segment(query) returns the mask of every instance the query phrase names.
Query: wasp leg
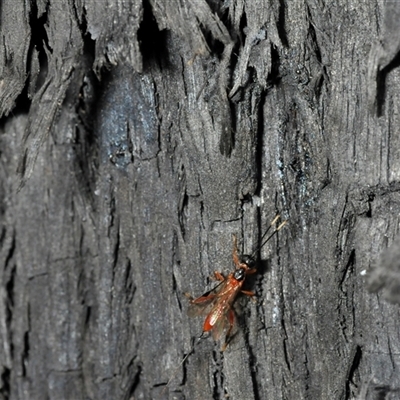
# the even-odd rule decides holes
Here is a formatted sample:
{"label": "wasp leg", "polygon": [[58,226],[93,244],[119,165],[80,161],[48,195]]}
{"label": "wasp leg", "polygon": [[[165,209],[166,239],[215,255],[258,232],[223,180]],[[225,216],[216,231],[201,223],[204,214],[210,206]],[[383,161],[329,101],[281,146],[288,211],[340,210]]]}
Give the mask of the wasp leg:
{"label": "wasp leg", "polygon": [[241,290],[241,293],[246,294],[244,295],[250,296],[252,301],[255,303],[257,303],[257,301],[255,297],[253,296],[255,296],[255,292],[251,291],[243,290]]}
{"label": "wasp leg", "polygon": [[200,304],[204,302],[208,302],[216,297],[218,297],[214,294],[209,294],[209,292],[207,292],[207,293],[197,298],[193,298],[189,297],[191,303],[194,304]]}
{"label": "wasp leg", "polygon": [[184,292],[183,294],[191,301],[195,300],[193,299],[195,298],[188,293],[189,292]]}
{"label": "wasp leg", "polygon": [[192,297],[189,293],[185,292],[184,295],[189,299],[192,304],[196,304],[201,303],[205,301],[208,301],[216,297],[214,294],[208,294],[208,292],[205,294],[197,298]]}
{"label": "wasp leg", "polygon": [[240,261],[238,256],[237,247],[237,239],[236,235],[233,235],[233,252],[232,257],[233,255],[233,261],[237,269],[239,267]]}
{"label": "wasp leg", "polygon": [[222,282],[223,281],[225,281],[225,278],[220,272],[216,271],[214,273],[216,279]]}
{"label": "wasp leg", "polygon": [[230,335],[234,325],[235,319],[235,314],[233,310],[234,309],[230,309],[228,318],[229,324],[230,325],[228,330],[226,336],[225,342],[221,350],[221,351],[225,351],[229,343],[229,341]]}

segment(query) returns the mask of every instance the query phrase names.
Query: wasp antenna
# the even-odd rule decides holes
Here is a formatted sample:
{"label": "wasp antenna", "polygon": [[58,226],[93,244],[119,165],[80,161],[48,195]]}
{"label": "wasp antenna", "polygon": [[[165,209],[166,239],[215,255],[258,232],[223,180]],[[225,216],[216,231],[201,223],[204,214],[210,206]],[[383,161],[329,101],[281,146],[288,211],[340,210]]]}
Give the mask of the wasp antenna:
{"label": "wasp antenna", "polygon": [[277,214],[276,216],[271,223],[270,226],[272,226],[279,220],[280,216],[280,214]]}
{"label": "wasp antenna", "polygon": [[[270,230],[277,222],[280,218],[280,214],[277,214],[268,227],[261,238],[260,242],[261,240],[261,243]],[[258,251],[262,246],[261,246],[256,250]],[[281,229],[279,228],[280,229],[275,229],[277,230]]]}
{"label": "wasp antenna", "polygon": [[286,220],[282,222],[276,229],[276,231],[278,231],[286,225],[288,221]]}
{"label": "wasp antenna", "polygon": [[277,232],[286,225],[287,221],[287,220],[284,221],[280,223],[268,237],[264,241],[264,239],[270,230],[277,222],[280,218],[280,214],[277,214],[268,227],[262,236],[260,242],[261,240],[262,244],[256,248],[257,249],[253,252],[252,257],[254,258],[255,255]]}
{"label": "wasp antenna", "polygon": [[[259,250],[275,235],[278,231],[286,225],[287,221],[288,220],[285,220],[276,228],[275,229],[259,247],[258,251]],[[262,236],[265,237],[265,234]]]}

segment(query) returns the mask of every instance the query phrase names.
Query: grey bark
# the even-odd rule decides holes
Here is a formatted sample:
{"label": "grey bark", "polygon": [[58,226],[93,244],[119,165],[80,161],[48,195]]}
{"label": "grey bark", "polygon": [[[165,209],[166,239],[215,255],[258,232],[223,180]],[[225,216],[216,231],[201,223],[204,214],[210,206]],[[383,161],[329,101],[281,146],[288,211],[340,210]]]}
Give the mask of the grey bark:
{"label": "grey bark", "polygon": [[[62,1],[53,0],[20,3],[5,0],[1,3],[0,82],[0,399],[163,399],[394,399],[400,397],[400,354],[398,293],[399,281],[396,241],[400,211],[399,71],[397,62],[400,9],[397,2],[233,0],[222,2],[200,0]],[[249,254],[259,247],[261,235],[277,212],[290,222],[259,253],[258,273],[247,282],[246,289],[256,291],[256,303],[240,296],[236,302],[237,325],[226,352],[210,338],[201,340],[165,390],[165,385],[202,329],[203,318],[188,319],[186,292],[198,296],[216,284],[209,279],[215,269],[225,274],[232,270],[232,234],[237,234],[242,252]]]}

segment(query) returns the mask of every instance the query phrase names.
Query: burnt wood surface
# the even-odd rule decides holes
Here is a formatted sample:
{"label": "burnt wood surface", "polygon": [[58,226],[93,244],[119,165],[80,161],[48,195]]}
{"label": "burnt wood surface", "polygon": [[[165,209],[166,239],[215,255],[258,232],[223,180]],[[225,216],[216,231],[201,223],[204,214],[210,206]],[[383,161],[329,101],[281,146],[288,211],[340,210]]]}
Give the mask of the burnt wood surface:
{"label": "burnt wood surface", "polygon": [[[400,361],[399,310],[400,272],[398,232],[400,211],[399,2],[370,1],[266,0],[114,0],[26,1],[2,0],[0,7],[0,399],[121,399],[125,400],[154,399],[400,399]],[[278,211],[289,223],[259,252],[258,273],[248,279],[244,289],[256,291],[255,302],[241,295],[234,304],[238,322],[226,352],[210,338],[201,340],[166,389],[167,382],[201,330],[203,318],[188,318],[186,292],[197,297],[217,284],[209,278],[216,269],[226,275],[232,270],[232,234],[237,234],[241,252],[250,254],[258,248],[262,234]]]}

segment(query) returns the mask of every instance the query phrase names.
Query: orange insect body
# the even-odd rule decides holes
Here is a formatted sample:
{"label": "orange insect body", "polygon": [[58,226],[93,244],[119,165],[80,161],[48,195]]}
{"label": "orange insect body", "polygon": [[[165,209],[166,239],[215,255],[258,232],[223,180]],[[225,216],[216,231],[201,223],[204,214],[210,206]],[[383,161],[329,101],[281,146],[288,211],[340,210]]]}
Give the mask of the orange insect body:
{"label": "orange insect body", "polygon": [[217,322],[226,315],[228,311],[230,311],[233,303],[242,286],[244,281],[240,281],[234,278],[232,272],[227,278],[225,287],[221,291],[216,297],[220,300],[214,306],[206,318],[203,327],[203,331],[207,332],[212,330]]}
{"label": "orange insect body", "polygon": [[[243,256],[239,258],[237,251],[237,246],[236,237],[234,237],[233,260],[236,267],[235,271],[229,274],[226,278],[220,273],[216,271],[215,274],[216,279],[220,280],[221,284],[214,289],[204,294],[196,299],[191,299],[191,306],[188,313],[191,316],[207,313],[203,328],[203,333],[211,331],[214,339],[218,340],[223,332],[227,330],[226,339],[228,339],[234,325],[235,315],[232,306],[238,294],[241,292],[251,296],[255,293],[241,290],[247,275],[255,273],[256,269],[254,267],[255,261],[249,256]],[[223,345],[223,350],[227,347],[227,342]]]}

